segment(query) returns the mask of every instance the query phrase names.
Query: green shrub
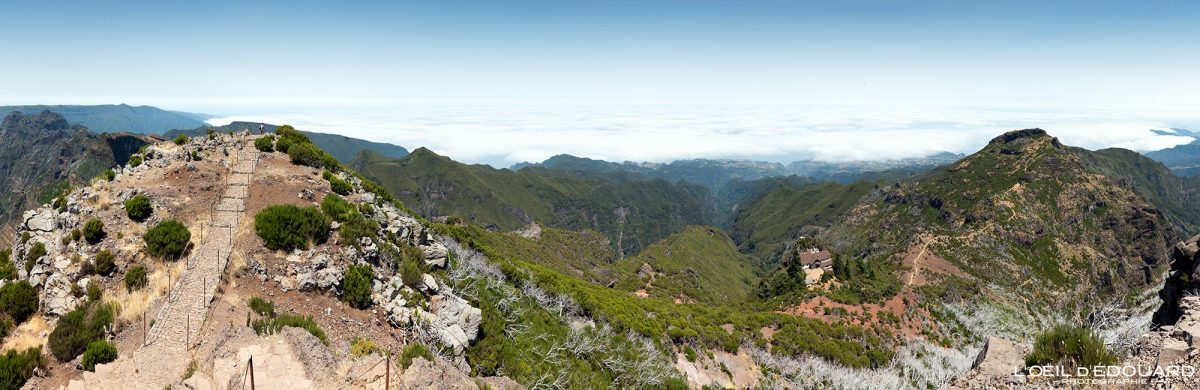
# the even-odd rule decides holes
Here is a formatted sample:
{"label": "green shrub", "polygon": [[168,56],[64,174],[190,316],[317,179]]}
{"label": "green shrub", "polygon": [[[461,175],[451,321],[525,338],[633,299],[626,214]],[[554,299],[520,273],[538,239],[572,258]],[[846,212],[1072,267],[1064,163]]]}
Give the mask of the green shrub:
{"label": "green shrub", "polygon": [[352,340],[350,350],[352,356],[360,357],[374,353],[382,353],[382,349],[375,343],[371,340],[363,337],[355,336]]}
{"label": "green shrub", "polygon": [[267,136],[256,139],[254,144],[257,150],[269,153],[274,151],[274,137]]}
{"label": "green shrub", "polygon": [[342,283],[343,294],[342,298],[353,307],[363,309],[370,307],[371,303],[371,298],[373,275],[373,269],[367,265],[351,265],[345,274]]}
{"label": "green shrub", "polygon": [[293,205],[276,205],[265,208],[255,215],[255,231],[263,241],[265,247],[274,250],[291,250],[299,248],[307,249],[310,244],[320,244],[328,239],[331,220],[314,207],[301,208]]}
{"label": "green shrub", "polygon": [[88,344],[83,356],[81,366],[86,371],[95,371],[95,365],[111,362],[117,358],[117,350],[115,345],[105,340],[97,340]]}
{"label": "green shrub", "polygon": [[22,323],[28,319],[32,314],[36,312],[39,304],[38,291],[27,281],[22,281],[7,284],[0,288],[0,311],[3,311],[17,323]]}
{"label": "green shrub", "polygon": [[185,134],[180,134],[174,139],[174,143],[177,145],[182,145],[188,142],[188,138]]}
{"label": "green shrub", "polygon": [[82,354],[92,341],[100,340],[104,338],[105,327],[113,323],[114,311],[110,305],[97,303],[88,305],[75,309],[60,318],[54,330],[50,333],[48,343],[51,353],[61,362],[67,362]]}
{"label": "green shrub", "polygon": [[0,313],[0,339],[6,338],[12,331],[16,327],[16,323],[5,313]]}
{"label": "green shrub", "polygon": [[273,317],[265,318],[253,321],[252,327],[258,335],[278,333],[285,326],[304,329],[317,338],[324,344],[328,345],[327,337],[325,333],[313,319],[311,316],[304,316],[286,313]]}
{"label": "green shrub", "polygon": [[13,280],[18,277],[18,273],[16,267],[11,258],[11,249],[0,250],[0,279],[7,280]]}
{"label": "green shrub", "polygon": [[77,241],[81,239],[82,237],[82,231],[78,228],[76,228],[71,230],[70,236],[73,241]]}
{"label": "green shrub", "polygon": [[684,352],[685,356],[689,362],[695,362],[697,358],[697,356],[696,352],[692,346],[688,345],[684,347]]}
{"label": "green shrub", "polygon": [[352,185],[348,182],[341,179],[335,176],[330,176],[328,180],[329,180],[332,191],[338,194],[343,195],[349,195],[352,190]]}
{"label": "green shrub", "polygon": [[432,354],[425,345],[418,343],[410,343],[402,352],[399,361],[401,366],[405,369],[409,368],[414,358],[421,357],[431,361],[433,360]]}
{"label": "green shrub", "polygon": [[358,240],[363,237],[373,238],[378,230],[378,224],[364,217],[354,205],[335,194],[327,194],[323,200],[321,206],[322,212],[341,224],[339,231],[344,241],[348,241],[355,245],[358,245]]}
{"label": "green shrub", "polygon": [[316,167],[322,167],[322,151],[314,145],[310,143],[294,143],[289,148],[287,153],[292,163],[295,164]]}
{"label": "green shrub", "polygon": [[44,243],[40,242],[36,242],[31,245],[25,256],[25,269],[27,272],[31,271],[37,260],[46,255],[47,251]]}
{"label": "green shrub", "polygon": [[110,275],[115,269],[115,256],[108,250],[103,250],[97,254],[95,259],[93,269],[96,274],[106,276]]}
{"label": "green shrub", "polygon": [[248,306],[255,312],[262,316],[269,317],[273,317],[275,314],[275,307],[273,302],[262,298],[258,296],[253,296],[248,301]]}
{"label": "green shrub", "polygon": [[160,222],[154,227],[147,231],[143,238],[146,245],[146,252],[151,255],[160,258],[165,258],[176,259],[184,253],[190,240],[191,236],[190,232],[181,222],[172,219]]}
{"label": "green shrub", "polygon": [[415,259],[407,258],[401,259],[401,279],[404,284],[410,287],[417,288],[423,283],[423,274]]}
{"label": "green shrub", "polygon": [[103,222],[98,219],[91,219],[85,223],[83,230],[83,236],[88,243],[93,244],[98,243],[105,238],[106,234]]}
{"label": "green shrub", "polygon": [[116,176],[116,172],[112,169],[109,169],[104,172],[104,176],[106,180],[106,181],[110,181],[110,182],[114,180]]}
{"label": "green shrub", "polygon": [[127,165],[131,168],[135,168],[143,163],[143,159],[141,155],[134,155],[132,156],[131,156],[127,163]]}
{"label": "green shrub", "polygon": [[308,137],[296,130],[291,125],[283,125],[275,129],[275,131],[278,138],[275,145],[275,149],[282,153],[289,153],[291,145],[302,143],[309,143],[311,142]]}
{"label": "green shrub", "polygon": [[138,195],[134,196],[124,202],[124,207],[129,218],[135,221],[139,222],[143,221],[152,214],[153,210],[150,200],[146,195]]}
{"label": "green shrub", "polygon": [[88,298],[88,302],[98,302],[102,297],[102,291],[98,283],[94,280],[90,280],[87,285],[86,293]]}
{"label": "green shrub", "polygon": [[37,346],[18,353],[16,350],[9,350],[0,356],[0,389],[9,390],[14,390],[22,388],[26,382],[33,374],[35,368],[45,369],[48,365],[46,360],[42,353],[42,348]]}
{"label": "green shrub", "polygon": [[65,212],[67,208],[67,201],[65,195],[61,195],[54,199],[52,206],[60,212]]}
{"label": "green shrub", "polygon": [[293,142],[285,138],[279,138],[275,143],[274,148],[278,151],[282,153],[286,154]]}
{"label": "green shrub", "polygon": [[321,209],[326,215],[339,222],[346,222],[350,220],[361,216],[354,205],[339,196],[335,194],[327,194],[323,199],[321,205]]}
{"label": "green shrub", "polygon": [[1025,358],[1026,366],[1043,365],[1058,365],[1069,369],[1077,367],[1093,367],[1099,365],[1109,365],[1117,362],[1118,357],[1107,349],[1102,340],[1088,328],[1059,325],[1037,336],[1032,350]]}
{"label": "green shrub", "polygon": [[128,291],[133,292],[131,291],[139,290],[147,285],[148,283],[146,268],[140,264],[133,264],[127,271],[124,278],[124,283]]}

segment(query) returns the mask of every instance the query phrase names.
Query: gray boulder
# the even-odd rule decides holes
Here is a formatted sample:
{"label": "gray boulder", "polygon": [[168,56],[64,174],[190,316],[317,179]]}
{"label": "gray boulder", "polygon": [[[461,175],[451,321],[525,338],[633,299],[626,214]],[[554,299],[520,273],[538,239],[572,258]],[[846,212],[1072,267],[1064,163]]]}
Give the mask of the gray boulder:
{"label": "gray boulder", "polygon": [[40,209],[26,211],[23,215],[26,229],[37,232],[50,232],[55,230],[57,226],[56,221],[56,212],[48,208],[42,208]]}

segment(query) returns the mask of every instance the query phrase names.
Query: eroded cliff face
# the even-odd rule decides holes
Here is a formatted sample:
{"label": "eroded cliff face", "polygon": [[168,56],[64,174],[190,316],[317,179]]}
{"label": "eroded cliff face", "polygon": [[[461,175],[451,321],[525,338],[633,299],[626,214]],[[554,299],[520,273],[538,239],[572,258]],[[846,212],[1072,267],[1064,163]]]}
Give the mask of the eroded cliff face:
{"label": "eroded cliff face", "polygon": [[49,198],[69,187],[84,184],[107,169],[125,164],[133,153],[150,142],[144,136],[125,134],[106,134],[98,135],[79,125],[70,125],[64,117],[54,112],[46,111],[31,115],[15,112],[8,114],[0,124],[0,188],[7,189],[0,194],[0,224],[6,224],[25,210],[49,202]]}
{"label": "eroded cliff face", "polygon": [[1185,313],[1180,304],[1184,296],[1200,294],[1200,251],[1200,234],[1175,245],[1172,251],[1170,262],[1170,272],[1159,295],[1163,301],[1162,305],[1154,315],[1154,323],[1160,326],[1176,325]]}

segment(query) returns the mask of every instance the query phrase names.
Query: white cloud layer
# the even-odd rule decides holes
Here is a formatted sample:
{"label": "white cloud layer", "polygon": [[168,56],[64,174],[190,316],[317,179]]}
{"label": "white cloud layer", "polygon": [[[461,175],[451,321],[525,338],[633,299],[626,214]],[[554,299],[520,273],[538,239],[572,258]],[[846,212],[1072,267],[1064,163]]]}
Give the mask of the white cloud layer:
{"label": "white cloud layer", "polygon": [[237,120],[292,124],[298,128],[397,144],[412,149],[423,146],[462,162],[490,164],[501,167],[524,161],[538,161],[562,153],[614,161],[644,161],[661,162],[693,158],[732,158],[787,162],[809,158],[826,161],[877,160],[922,156],[941,151],[972,153],[1002,131],[1040,126],[1065,143],[1090,149],[1118,147],[1140,151],[1157,150],[1192,141],[1189,137],[1152,134],[1151,130],[1200,124],[1200,115],[1165,112],[979,110],[975,109],[921,109],[892,107],[872,110],[837,107],[729,106],[561,105],[448,105],[357,108],[311,108],[278,110],[216,118],[208,122],[218,125]]}

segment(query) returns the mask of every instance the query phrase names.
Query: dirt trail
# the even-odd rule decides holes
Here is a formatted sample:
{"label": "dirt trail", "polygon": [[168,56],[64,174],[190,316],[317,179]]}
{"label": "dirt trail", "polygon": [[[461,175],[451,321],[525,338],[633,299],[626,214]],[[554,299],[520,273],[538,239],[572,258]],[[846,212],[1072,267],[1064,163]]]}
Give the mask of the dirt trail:
{"label": "dirt trail", "polygon": [[210,208],[209,219],[200,232],[200,243],[187,259],[187,269],[173,285],[147,336],[146,344],[129,355],[123,355],[114,362],[97,366],[95,373],[84,373],[83,379],[71,382],[67,389],[161,389],[180,380],[191,361],[190,349],[201,340],[200,332],[208,316],[209,305],[213,299],[222,274],[228,266],[233,239],[245,210],[245,199],[248,194],[248,184],[258,162],[258,153],[250,142],[243,142],[241,148],[230,156],[231,170],[226,180],[220,200]]}

